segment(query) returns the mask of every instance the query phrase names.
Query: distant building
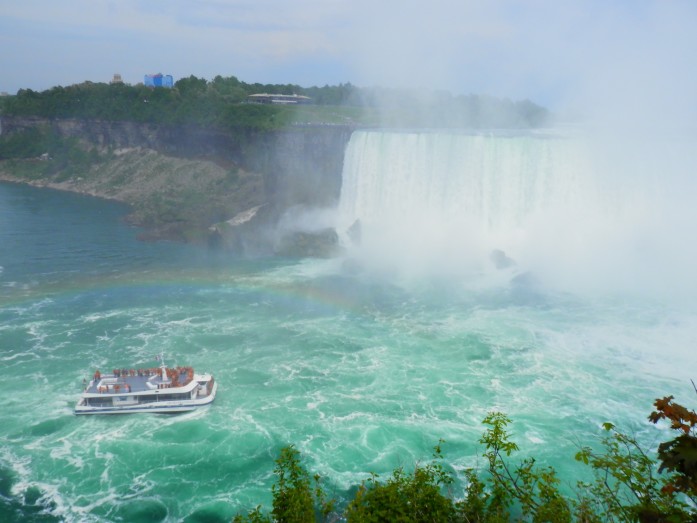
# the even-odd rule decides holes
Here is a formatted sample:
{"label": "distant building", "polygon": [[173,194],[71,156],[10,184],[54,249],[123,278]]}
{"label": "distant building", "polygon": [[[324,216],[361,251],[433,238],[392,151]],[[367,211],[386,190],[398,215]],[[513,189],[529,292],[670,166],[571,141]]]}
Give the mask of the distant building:
{"label": "distant building", "polygon": [[144,76],[144,85],[148,87],[159,88],[157,87],[171,88],[174,86],[173,77],[170,75],[164,75],[160,73],[156,74],[148,74]]}
{"label": "distant building", "polygon": [[295,94],[291,95],[260,93],[262,94],[257,94],[249,95],[247,99],[248,103],[269,104],[283,104],[287,105],[294,104],[311,104],[313,100],[309,97]]}
{"label": "distant building", "polygon": [[110,83],[113,84],[122,84],[123,82],[122,78],[120,73],[114,73],[113,77]]}

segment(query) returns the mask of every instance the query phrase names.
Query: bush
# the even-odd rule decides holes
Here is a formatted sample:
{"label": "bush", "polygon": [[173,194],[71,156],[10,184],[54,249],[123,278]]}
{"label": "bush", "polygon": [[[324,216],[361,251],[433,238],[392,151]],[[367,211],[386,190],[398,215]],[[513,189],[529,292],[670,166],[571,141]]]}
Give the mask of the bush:
{"label": "bush", "polygon": [[236,523],[261,523],[274,521],[280,523],[305,523],[314,521],[319,517],[326,519],[333,509],[334,504],[333,500],[327,500],[326,495],[321,487],[319,474],[314,476],[314,491],[312,487],[312,482],[307,471],[300,462],[300,454],[292,445],[283,448],[278,459],[274,471],[278,481],[272,486],[273,502],[272,518],[263,514],[260,505],[245,516],[239,515],[232,520]]}
{"label": "bush", "polygon": [[416,466],[412,473],[405,473],[403,468],[396,469],[386,482],[380,482],[375,474],[361,485],[355,497],[348,506],[345,517],[349,523],[367,523],[385,521],[398,523],[444,521],[449,521],[454,517],[455,509],[452,500],[442,493],[442,489],[452,484],[453,478],[438,460],[442,459],[440,444],[435,447],[434,461],[424,466]]}

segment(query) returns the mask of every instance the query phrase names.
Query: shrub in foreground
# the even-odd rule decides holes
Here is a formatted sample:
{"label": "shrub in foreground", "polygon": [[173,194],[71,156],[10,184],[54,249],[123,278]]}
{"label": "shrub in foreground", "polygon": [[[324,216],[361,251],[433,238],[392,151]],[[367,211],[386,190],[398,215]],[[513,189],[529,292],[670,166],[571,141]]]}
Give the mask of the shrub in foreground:
{"label": "shrub in foreground", "polygon": [[342,513],[336,511],[336,501],[328,498],[317,475],[312,479],[301,462],[299,452],[291,446],[284,448],[276,462],[276,482],[272,488],[273,508],[270,514],[265,514],[260,506],[246,515],[237,515],[234,523],[252,522],[306,523],[317,521],[346,521],[350,523],[398,523],[405,522],[500,523],[512,521],[539,523],[586,523],[617,522],[660,523],[697,523],[697,414],[676,403],[671,396],[655,401],[656,410],[648,417],[651,422],[668,421],[679,436],[659,445],[656,460],[633,437],[620,433],[610,422],[603,425],[602,451],[583,446],[576,455],[576,460],[592,468],[594,481],[579,482],[573,497],[564,495],[558,488],[559,480],[553,467],[538,465],[534,458],[515,459],[519,449],[507,430],[510,420],[504,413],[492,412],[483,421],[486,429],[481,438],[485,466],[483,470],[469,469],[464,472],[464,489],[459,498],[453,496],[454,474],[444,461],[440,441],[430,462],[416,465],[412,472],[399,467],[384,481],[374,473],[360,485]]}

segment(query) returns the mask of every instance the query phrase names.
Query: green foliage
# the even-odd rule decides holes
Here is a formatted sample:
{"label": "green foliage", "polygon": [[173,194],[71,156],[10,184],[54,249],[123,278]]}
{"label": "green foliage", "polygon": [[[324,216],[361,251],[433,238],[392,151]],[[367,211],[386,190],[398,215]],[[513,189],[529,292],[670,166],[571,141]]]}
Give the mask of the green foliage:
{"label": "green foliage", "polygon": [[182,78],[175,83],[175,87],[183,96],[190,95],[200,95],[205,93],[207,89],[207,81],[204,79],[200,79],[192,75],[187,78]]}
{"label": "green foliage", "polygon": [[273,520],[268,516],[263,513],[261,506],[257,506],[254,510],[250,511],[247,515],[241,515],[239,514],[234,517],[232,521],[234,523],[271,523]]}
{"label": "green foliage", "polygon": [[282,449],[280,457],[276,461],[275,473],[278,479],[272,489],[273,495],[273,514],[275,521],[289,523],[299,523],[312,521],[314,517],[313,499],[309,474],[300,464],[298,451],[291,446]]}
{"label": "green foliage", "polygon": [[320,476],[315,474],[312,482],[307,471],[300,462],[300,453],[291,445],[282,449],[274,470],[277,479],[272,488],[273,499],[271,516],[264,515],[259,505],[245,516],[237,515],[232,521],[236,523],[262,523],[274,521],[280,523],[306,523],[316,521],[319,515],[323,520],[334,510],[334,501],[328,498],[321,485]]}
{"label": "green foliage", "polygon": [[[348,83],[331,86],[305,88],[290,84],[249,84],[232,77],[217,76],[211,81],[191,75],[177,81],[173,89],[88,82],[65,87],[57,86],[42,92],[22,88],[15,96],[4,97],[0,109],[3,114],[19,116],[38,116],[46,118],[70,118],[174,124],[216,125],[225,128],[277,129],[289,124],[341,124],[346,123],[408,127],[490,127],[523,128],[544,125],[549,116],[547,110],[527,100],[518,102],[486,96],[454,96],[447,92],[425,93],[403,89],[359,88]],[[310,96],[313,101],[312,108],[329,108],[317,112],[305,106],[287,106],[246,104],[247,96],[260,93]]]}
{"label": "green foliage", "polygon": [[220,124],[227,128],[234,129],[272,130],[283,127],[287,122],[287,118],[288,112],[294,108],[257,104],[240,104],[236,105],[231,105],[225,108],[220,117]]}
{"label": "green foliage", "polygon": [[[591,483],[579,482],[579,489],[588,493],[595,502],[597,512],[602,521],[638,521],[642,522],[659,521],[691,521],[691,516],[686,512],[686,508],[669,489],[664,488],[667,483],[666,478],[657,478],[655,473],[656,463],[641,447],[635,438],[618,432],[612,423],[605,423],[603,427],[607,434],[603,439],[604,452],[597,452],[589,447],[583,447],[576,455],[576,460],[591,466],[595,475],[595,481]],[[589,498],[586,496],[584,507],[589,506]]]}
{"label": "green foliage", "polygon": [[23,132],[6,135],[0,137],[0,159],[12,159],[38,157],[47,151],[48,141],[46,131],[39,128],[30,128]]}
{"label": "green foliage", "polygon": [[468,522],[477,523],[500,521],[507,521],[508,517],[508,510],[504,507],[491,503],[492,496],[484,481],[480,478],[475,470],[471,469],[464,470],[466,485],[464,498],[456,504],[455,508],[460,520]]}
{"label": "green foliage", "polygon": [[693,504],[697,505],[697,414],[694,410],[690,411],[681,405],[673,402],[673,395],[655,401],[656,410],[649,415],[649,420],[653,423],[657,423],[662,420],[670,421],[672,429],[680,433],[676,438],[660,444],[658,448],[658,457],[660,462],[659,473],[665,470],[672,473],[663,490],[671,493],[678,492],[683,494],[690,498]]}
{"label": "green foliage", "polygon": [[85,176],[92,166],[103,161],[105,157],[94,148],[88,149],[75,138],[66,138],[46,128],[32,127],[21,132],[0,136],[0,160],[32,160],[32,165],[9,164],[10,171],[13,165],[18,166],[18,174],[23,168],[31,178],[44,177],[54,177],[53,181],[61,181],[73,176]]}
{"label": "green foliage", "polygon": [[442,493],[443,488],[452,484],[454,480],[438,460],[442,459],[440,444],[435,447],[434,461],[423,466],[417,466],[412,473],[405,473],[403,468],[396,469],[386,482],[379,481],[377,475],[373,475],[359,487],[357,494],[346,510],[346,518],[349,523],[394,522],[396,523],[446,521],[452,520],[456,513],[452,500]]}
{"label": "green foliage", "polygon": [[[548,522],[563,523],[571,521],[571,514],[568,502],[557,489],[559,481],[554,470],[550,467],[537,467],[534,458],[523,459],[517,466],[506,460],[520,448],[511,440],[507,428],[511,420],[501,412],[492,412],[482,421],[488,427],[479,442],[485,445],[484,456],[488,464],[488,472],[492,480],[491,493],[482,505],[481,512],[485,521],[502,518],[513,508],[519,509],[524,517],[530,518],[534,522]],[[481,485],[477,490],[482,491]]]}

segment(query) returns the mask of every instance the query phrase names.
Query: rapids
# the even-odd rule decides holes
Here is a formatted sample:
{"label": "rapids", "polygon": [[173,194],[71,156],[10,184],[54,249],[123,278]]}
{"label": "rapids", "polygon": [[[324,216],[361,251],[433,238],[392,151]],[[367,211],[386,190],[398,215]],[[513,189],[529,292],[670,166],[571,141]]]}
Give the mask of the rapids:
{"label": "rapids", "polygon": [[[608,180],[583,145],[561,137],[358,132],[347,148],[342,198],[336,216],[342,230],[360,218],[361,243],[346,238],[346,256],[328,260],[238,260],[185,245],[137,242],[134,231],[118,221],[125,209],[108,201],[0,183],[0,350],[3,421],[0,427],[0,519],[8,521],[228,521],[234,514],[270,502],[273,462],[281,446],[295,443],[310,470],[324,475],[329,491],[344,499],[373,471],[380,474],[430,457],[433,446],[443,437],[443,452],[456,471],[482,463],[478,441],[485,413],[498,408],[513,418],[512,431],[523,452],[556,467],[567,486],[586,471],[572,459],[579,445],[596,442],[602,422],[609,421],[654,446],[666,433],[645,421],[655,397],[671,394],[690,405],[697,336],[697,309],[693,300],[647,289],[637,297],[634,275],[612,286],[631,249],[603,268],[599,254],[610,245],[628,249],[637,238],[636,225],[666,203],[649,176],[629,190],[622,180]],[[220,386],[213,406],[190,414],[75,417],[71,412],[84,378],[101,369],[150,365],[161,350],[169,363],[212,372]],[[488,255],[498,247],[517,263],[497,270]],[[591,209],[594,223],[578,222],[579,211]],[[573,277],[581,260],[596,268]],[[640,238],[651,247],[657,239],[651,230]],[[609,287],[584,285],[594,275]]]}

